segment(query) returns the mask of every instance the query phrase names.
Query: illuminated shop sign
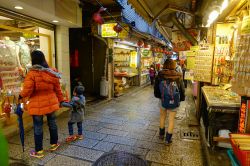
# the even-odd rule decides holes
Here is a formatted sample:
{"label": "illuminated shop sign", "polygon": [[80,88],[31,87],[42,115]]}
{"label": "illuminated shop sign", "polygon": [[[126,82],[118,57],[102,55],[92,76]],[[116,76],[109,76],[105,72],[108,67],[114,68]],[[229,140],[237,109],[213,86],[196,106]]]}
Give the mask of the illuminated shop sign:
{"label": "illuminated shop sign", "polygon": [[101,27],[101,36],[104,37],[117,37],[118,35],[118,33],[113,30],[113,27],[116,26],[117,23],[109,23],[105,24],[102,24]]}
{"label": "illuminated shop sign", "polygon": [[250,106],[250,98],[244,97],[242,97],[241,102],[240,112],[239,117],[239,122],[238,131],[241,133],[249,133],[250,131],[250,116],[249,112]]}

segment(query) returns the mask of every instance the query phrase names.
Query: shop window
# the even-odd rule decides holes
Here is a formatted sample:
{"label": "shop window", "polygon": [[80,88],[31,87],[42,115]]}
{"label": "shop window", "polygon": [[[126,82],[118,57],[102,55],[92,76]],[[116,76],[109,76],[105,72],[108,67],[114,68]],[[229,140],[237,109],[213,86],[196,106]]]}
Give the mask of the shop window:
{"label": "shop window", "polygon": [[34,50],[40,49],[39,50],[43,51],[50,66],[53,66],[52,53],[52,47],[51,40],[51,36],[54,32],[53,31],[44,29],[27,22],[19,21],[1,16],[0,17],[0,88],[1,92],[0,99],[0,118],[6,117],[10,117],[11,113],[14,113],[15,105],[16,105],[18,96],[22,86],[22,81],[25,75],[31,66],[31,60],[30,53]]}

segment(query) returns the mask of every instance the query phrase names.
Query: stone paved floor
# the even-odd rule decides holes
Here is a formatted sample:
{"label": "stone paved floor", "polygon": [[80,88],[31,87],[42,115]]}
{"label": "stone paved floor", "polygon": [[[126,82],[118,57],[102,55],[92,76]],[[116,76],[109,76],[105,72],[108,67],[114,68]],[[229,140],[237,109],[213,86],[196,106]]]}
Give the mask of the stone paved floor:
{"label": "stone paved floor", "polygon": [[[182,102],[177,113],[172,145],[168,146],[158,139],[158,128],[159,121],[158,100],[153,95],[153,87],[147,87],[143,89],[135,92],[128,95],[122,96],[108,103],[89,107],[83,124],[85,139],[68,144],[63,142],[68,133],[67,128],[67,111],[58,118],[57,122],[59,129],[59,140],[63,143],[58,151],[51,153],[46,151],[46,156],[42,159],[36,159],[30,158],[28,154],[30,149],[34,148],[33,137],[33,131],[27,132],[25,136],[25,152],[22,154],[19,138],[18,136],[9,139],[9,152],[11,161],[11,165],[21,165],[14,163],[21,162],[27,165],[64,166],[70,165],[73,166],[89,166],[106,152],[113,151],[123,151],[132,153],[140,156],[144,159],[148,161],[151,166],[201,166],[203,165],[200,139],[196,140],[186,140],[181,138],[181,131],[193,130],[198,131],[199,129],[195,127],[188,127],[192,124],[197,124],[194,117],[194,107],[192,98],[188,96],[186,101]],[[49,136],[46,124],[44,130],[44,147],[49,147]]]}

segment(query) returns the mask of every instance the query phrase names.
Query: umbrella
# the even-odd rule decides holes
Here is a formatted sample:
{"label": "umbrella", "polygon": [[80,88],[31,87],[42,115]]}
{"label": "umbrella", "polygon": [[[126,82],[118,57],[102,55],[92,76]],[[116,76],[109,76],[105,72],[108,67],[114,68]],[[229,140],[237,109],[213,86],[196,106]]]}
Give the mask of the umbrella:
{"label": "umbrella", "polygon": [[18,103],[17,107],[15,111],[15,115],[16,113],[18,117],[19,130],[20,140],[22,145],[23,151],[24,153],[24,131],[23,120],[22,118],[23,112],[22,108],[21,103]]}

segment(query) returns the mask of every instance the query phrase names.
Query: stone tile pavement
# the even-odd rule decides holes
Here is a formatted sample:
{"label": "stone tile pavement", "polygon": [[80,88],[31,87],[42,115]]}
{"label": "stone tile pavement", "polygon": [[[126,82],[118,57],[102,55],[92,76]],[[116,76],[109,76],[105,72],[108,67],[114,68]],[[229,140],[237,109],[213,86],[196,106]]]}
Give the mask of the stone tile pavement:
{"label": "stone tile pavement", "polygon": [[[158,101],[153,95],[153,87],[147,87],[134,93],[120,97],[107,103],[88,107],[85,119],[83,123],[84,133],[85,139],[67,144],[64,141],[68,134],[67,126],[68,116],[67,112],[63,113],[57,120],[59,131],[59,139],[63,145],[54,153],[46,152],[46,156],[42,159],[33,159],[28,156],[30,149],[34,148],[33,131],[30,131],[25,134],[25,152],[22,153],[18,135],[9,140],[9,152],[11,161],[11,165],[31,165],[60,166],[65,166],[69,165],[74,166],[89,166],[103,154],[110,151],[124,151],[138,155],[148,161],[149,165],[154,166],[203,166],[203,160],[201,144],[200,140],[189,140],[181,139],[181,130],[200,130],[194,127],[190,128],[188,124],[192,123],[196,119],[192,116],[194,113],[194,107],[192,98],[188,96],[186,101],[181,103],[177,113],[172,145],[166,146],[162,141],[158,139],[159,118]],[[45,149],[49,147],[49,133],[46,124],[44,127],[44,145]]]}

